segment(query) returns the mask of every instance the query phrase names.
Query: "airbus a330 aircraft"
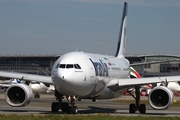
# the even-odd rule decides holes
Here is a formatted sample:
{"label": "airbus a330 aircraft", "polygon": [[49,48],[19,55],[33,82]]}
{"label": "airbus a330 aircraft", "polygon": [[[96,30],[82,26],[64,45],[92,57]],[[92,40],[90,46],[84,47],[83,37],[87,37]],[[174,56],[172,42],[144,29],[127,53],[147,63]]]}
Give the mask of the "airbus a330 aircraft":
{"label": "airbus a330 aircraft", "polygon": [[[165,85],[174,92],[180,92],[180,84],[177,80],[176,82],[169,82]],[[158,83],[156,84],[152,84],[154,85],[149,84],[142,86],[141,85],[142,89],[146,89],[146,95],[148,95],[151,89],[156,86],[160,86],[161,84],[162,83]],[[142,76],[132,67],[130,67],[130,75],[134,77],[132,78],[142,78]]]}
{"label": "airbus a330 aircraft", "polygon": [[[63,55],[55,62],[51,72],[51,76],[43,76],[21,73],[16,73],[10,72],[0,71],[0,77],[17,78],[24,80],[34,81],[47,83],[55,85],[55,94],[57,101],[52,103],[52,112],[56,112],[60,109],[65,113],[78,113],[78,109],[75,105],[76,98],[83,99],[109,99],[116,98],[121,96],[123,90],[134,87],[136,93],[135,100],[135,104],[130,104],[129,109],[129,113],[134,113],[138,110],[141,114],[146,112],[146,108],[145,104],[140,104],[140,92],[139,90],[141,86],[151,83],[156,83],[161,82],[163,83],[171,81],[176,81],[180,80],[180,76],[162,77],[145,78],[135,79],[129,79],[130,62],[124,57],[125,51],[126,26],[127,16],[127,4],[125,1],[124,6],[120,31],[117,47],[117,51],[115,56],[111,56],[95,54],[88,53],[82,52],[71,52]],[[8,88],[5,95],[7,103],[11,106],[19,107],[21,106],[25,106],[29,103],[32,96],[32,91],[29,86],[22,84],[18,84],[12,86]],[[152,108],[160,110],[169,108],[173,102],[173,95],[172,91],[162,84],[161,86],[158,86],[152,89],[148,97],[149,103]],[[62,99],[65,95],[68,101],[69,102],[63,102]]]}
{"label": "airbus a330 aircraft", "polygon": [[53,90],[55,90],[53,85],[51,85],[47,84],[47,85],[41,82],[36,82],[32,81],[29,83],[28,84],[24,83],[25,82],[20,80],[20,79],[11,79],[11,81],[7,83],[8,82],[0,84],[0,89],[4,91],[5,91],[10,87],[15,84],[23,84],[23,83],[27,85],[30,85],[28,86],[32,89],[34,96],[34,98],[40,98],[40,93],[50,93],[55,91]]}

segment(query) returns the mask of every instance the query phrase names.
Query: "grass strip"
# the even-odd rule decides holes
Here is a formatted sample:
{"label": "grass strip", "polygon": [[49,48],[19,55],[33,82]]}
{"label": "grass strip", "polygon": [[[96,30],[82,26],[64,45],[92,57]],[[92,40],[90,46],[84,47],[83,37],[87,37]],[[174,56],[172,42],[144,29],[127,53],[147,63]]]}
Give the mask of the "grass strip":
{"label": "grass strip", "polygon": [[153,120],[151,119],[156,120],[179,120],[180,118],[180,117],[174,117],[158,116],[120,116],[114,115],[116,116],[108,115],[97,114],[89,115],[79,115],[81,114],[75,115],[61,115],[63,114],[59,115],[52,114],[46,115],[34,115],[36,114],[24,115],[10,114],[8,115],[0,115],[0,119],[3,120],[41,120],[39,119],[44,120],[120,120],[118,119],[125,120]]}

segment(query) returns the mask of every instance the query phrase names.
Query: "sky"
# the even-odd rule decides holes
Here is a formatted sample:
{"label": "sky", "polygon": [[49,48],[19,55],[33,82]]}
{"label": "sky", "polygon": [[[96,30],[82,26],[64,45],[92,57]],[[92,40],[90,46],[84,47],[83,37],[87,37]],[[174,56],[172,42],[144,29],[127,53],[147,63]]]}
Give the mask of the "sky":
{"label": "sky", "polygon": [[[56,54],[61,55],[73,51],[80,51],[103,54],[115,55],[118,39],[121,20],[124,1],[120,0],[0,0],[0,55],[20,55],[24,54],[31,55],[52,55]],[[128,55],[161,54],[176,55],[180,56],[180,0],[126,0],[128,3],[127,30],[126,49],[126,54]]]}

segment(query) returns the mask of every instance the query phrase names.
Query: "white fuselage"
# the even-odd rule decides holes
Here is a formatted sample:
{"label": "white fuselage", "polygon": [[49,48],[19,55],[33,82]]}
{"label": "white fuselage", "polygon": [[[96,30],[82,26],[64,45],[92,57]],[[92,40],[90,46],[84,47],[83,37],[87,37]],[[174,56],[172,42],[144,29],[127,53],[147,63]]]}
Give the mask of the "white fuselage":
{"label": "white fuselage", "polygon": [[70,52],[60,57],[55,63],[52,70],[52,80],[54,84],[56,90],[60,92],[61,94],[69,96],[77,96],[87,98],[91,98],[95,97],[102,98],[111,98],[118,97],[119,93],[115,93],[110,90],[110,89],[106,87],[109,82],[111,81],[111,78],[128,78],[129,76],[129,69],[130,65],[128,60],[123,57],[117,58],[117,57],[101,55],[97,54],[92,54],[81,52]]}

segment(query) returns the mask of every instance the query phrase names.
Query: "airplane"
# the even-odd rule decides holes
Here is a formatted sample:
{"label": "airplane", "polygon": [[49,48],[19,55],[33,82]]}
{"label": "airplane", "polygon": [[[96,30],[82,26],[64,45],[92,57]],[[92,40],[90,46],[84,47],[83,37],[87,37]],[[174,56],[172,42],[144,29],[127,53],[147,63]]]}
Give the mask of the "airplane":
{"label": "airplane", "polygon": [[[168,82],[166,86],[174,92],[180,92],[180,86],[179,81],[174,81],[176,82]],[[151,89],[156,86],[160,86],[161,84],[162,83],[157,83],[152,85],[150,84],[149,84],[142,86],[141,87],[146,90],[146,95],[148,95]],[[130,75],[134,78],[142,78],[142,76],[132,67],[130,67]]]}
{"label": "airplane", "polygon": [[[29,86],[32,90],[34,95],[34,98],[40,98],[40,93],[50,93],[54,91],[55,90],[53,85],[49,85],[49,84],[47,85],[41,82],[36,82],[32,81],[28,84]],[[19,79],[13,78],[15,79],[11,79],[10,82],[6,83],[8,82],[0,84],[0,89],[4,91],[5,91],[11,86],[15,84],[17,84],[24,83],[25,85],[24,81],[23,81]]]}
{"label": "airplane", "polygon": [[37,82],[34,81],[30,82],[29,86],[30,86],[34,94],[34,98],[40,98],[40,93],[51,93],[55,91],[53,90],[55,90],[53,85],[49,85],[48,83],[48,85],[41,82]]}
{"label": "airplane", "polygon": [[[170,82],[179,81],[180,76],[174,76],[156,77],[146,78],[130,79],[130,66],[136,65],[130,63],[125,57],[126,24],[127,22],[127,11],[128,4],[126,1],[124,5],[121,24],[118,41],[117,48],[115,56],[103,55],[76,51],[67,53],[58,58],[54,64],[51,72],[51,76],[46,76],[29,74],[25,73],[19,73],[3,71],[0,71],[0,77],[17,78],[27,81],[33,81],[42,82],[48,84],[53,84],[55,88],[55,96],[57,101],[51,104],[51,112],[57,112],[61,109],[63,113],[78,114],[78,107],[75,105],[77,98],[84,99],[92,99],[96,100],[101,99],[110,99],[117,98],[121,96],[123,90],[130,88],[135,88],[135,93],[134,100],[135,98],[135,103],[129,105],[129,112],[134,113],[138,111],[143,114],[146,113],[146,104],[140,104],[140,89],[142,85],[157,83],[161,83],[161,86],[157,86],[153,88],[149,94],[148,99],[150,106],[155,109],[160,110],[167,109],[172,105],[174,96],[171,90],[165,86],[165,83]],[[25,106],[29,104],[32,97],[32,91],[28,85],[22,84],[16,84],[8,88],[5,94],[6,101],[10,106],[17,107]],[[64,96],[67,100],[67,102],[63,101]]]}
{"label": "airplane", "polygon": [[[14,84],[22,83],[21,82],[21,80],[17,79],[12,79],[9,81],[10,80],[6,80],[6,81],[1,83],[0,85],[0,89],[4,91],[6,91],[7,88]],[[8,81],[8,82],[7,83],[7,81]]]}
{"label": "airplane", "polygon": [[[132,67],[130,67],[130,78],[142,78],[142,76]],[[142,88],[151,89],[154,87],[150,84],[146,84],[146,85],[141,86]],[[159,85],[160,85],[160,84],[159,83]]]}
{"label": "airplane", "polygon": [[[150,84],[148,84],[141,86],[141,89],[140,89],[142,97],[143,96],[147,96],[147,91],[149,94],[151,88],[152,90],[153,86]],[[132,67],[130,67],[130,78],[142,78],[142,76]],[[127,95],[131,94],[129,95],[133,95],[132,91],[133,92],[134,92],[134,88],[130,88],[130,89],[125,90],[123,94]],[[153,62],[152,64],[154,64]]]}

